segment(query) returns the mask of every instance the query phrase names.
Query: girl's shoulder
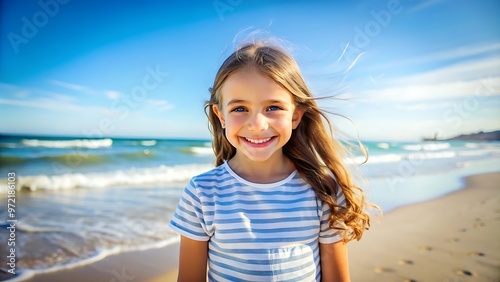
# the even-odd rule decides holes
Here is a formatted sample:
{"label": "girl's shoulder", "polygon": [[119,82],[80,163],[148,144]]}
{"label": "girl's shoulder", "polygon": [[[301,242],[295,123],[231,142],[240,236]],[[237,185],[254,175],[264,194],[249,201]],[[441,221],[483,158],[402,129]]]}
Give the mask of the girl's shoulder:
{"label": "girl's shoulder", "polygon": [[194,176],[186,187],[186,191],[190,191],[188,192],[192,195],[196,195],[198,197],[199,201],[207,205],[212,206],[214,201],[218,198],[219,195],[224,194],[231,193],[237,185],[234,180],[234,179],[225,168],[223,164],[219,166],[214,168],[201,174]]}
{"label": "girl's shoulder", "polygon": [[226,169],[225,170],[224,164],[222,164],[210,170],[195,176],[191,178],[190,184],[195,187],[204,186],[212,186],[212,187],[218,183],[222,183],[223,181],[227,180],[230,175]]}

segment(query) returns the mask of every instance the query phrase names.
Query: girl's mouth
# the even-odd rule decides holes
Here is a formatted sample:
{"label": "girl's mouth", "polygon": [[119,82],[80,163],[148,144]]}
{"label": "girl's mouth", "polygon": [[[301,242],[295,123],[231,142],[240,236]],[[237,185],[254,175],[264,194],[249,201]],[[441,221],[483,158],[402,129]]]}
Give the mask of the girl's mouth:
{"label": "girl's mouth", "polygon": [[251,138],[243,137],[242,140],[243,138],[246,142],[248,144],[255,147],[262,147],[266,146],[273,141],[276,137],[274,135],[273,137],[263,138]]}

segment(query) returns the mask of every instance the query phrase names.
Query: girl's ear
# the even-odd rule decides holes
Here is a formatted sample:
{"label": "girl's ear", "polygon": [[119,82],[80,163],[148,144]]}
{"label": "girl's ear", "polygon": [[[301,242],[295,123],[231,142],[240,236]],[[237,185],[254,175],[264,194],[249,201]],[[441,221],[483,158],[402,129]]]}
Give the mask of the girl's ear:
{"label": "girl's ear", "polygon": [[292,129],[296,129],[300,123],[303,115],[305,113],[305,109],[303,107],[297,106],[296,108],[295,106],[294,112],[292,116]]}
{"label": "girl's ear", "polygon": [[216,114],[219,119],[219,121],[222,123],[220,124],[225,124],[224,118],[218,106],[219,105],[214,104],[213,106],[212,104],[212,109],[215,114]]}

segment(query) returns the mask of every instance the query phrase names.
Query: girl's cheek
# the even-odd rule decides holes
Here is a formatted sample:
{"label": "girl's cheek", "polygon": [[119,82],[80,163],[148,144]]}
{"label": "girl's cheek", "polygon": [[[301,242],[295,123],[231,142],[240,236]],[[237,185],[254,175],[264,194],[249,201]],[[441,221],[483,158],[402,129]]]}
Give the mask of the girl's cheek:
{"label": "girl's cheek", "polygon": [[232,124],[236,126],[244,123],[245,121],[245,117],[243,115],[239,115],[239,116],[232,117],[231,120]]}

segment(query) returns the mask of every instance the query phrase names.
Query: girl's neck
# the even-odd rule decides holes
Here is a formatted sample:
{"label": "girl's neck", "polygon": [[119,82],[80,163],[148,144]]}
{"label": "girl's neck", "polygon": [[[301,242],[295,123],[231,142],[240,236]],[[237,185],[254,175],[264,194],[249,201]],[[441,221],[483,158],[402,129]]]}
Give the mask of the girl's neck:
{"label": "girl's neck", "polygon": [[228,163],[232,170],[245,180],[256,183],[273,183],[284,179],[290,175],[295,169],[293,162],[287,157],[281,153],[273,156],[268,160],[259,162],[250,160],[244,155],[237,152],[235,156],[228,161]]}

